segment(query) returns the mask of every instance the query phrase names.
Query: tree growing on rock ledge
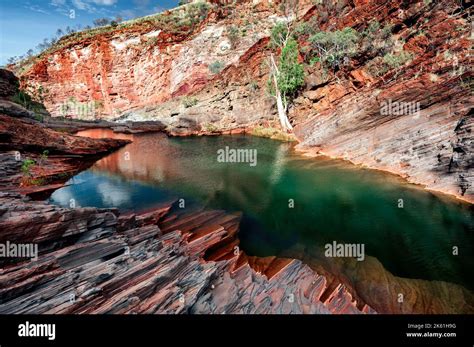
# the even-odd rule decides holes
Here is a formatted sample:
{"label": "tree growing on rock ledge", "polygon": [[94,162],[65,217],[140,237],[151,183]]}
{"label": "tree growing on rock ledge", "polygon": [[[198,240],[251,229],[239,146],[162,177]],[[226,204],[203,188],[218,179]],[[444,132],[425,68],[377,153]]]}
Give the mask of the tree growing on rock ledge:
{"label": "tree growing on rock ledge", "polygon": [[286,18],[286,23],[279,23],[273,28],[270,43],[273,48],[277,48],[281,51],[279,60],[277,65],[273,52],[269,58],[270,74],[268,84],[270,92],[276,99],[278,113],[281,126],[284,131],[291,131],[292,127],[287,115],[288,106],[291,101],[304,83],[304,70],[302,64],[298,63],[298,57],[299,53],[298,44],[293,37],[293,20],[297,15],[297,1],[286,1],[282,3]]}

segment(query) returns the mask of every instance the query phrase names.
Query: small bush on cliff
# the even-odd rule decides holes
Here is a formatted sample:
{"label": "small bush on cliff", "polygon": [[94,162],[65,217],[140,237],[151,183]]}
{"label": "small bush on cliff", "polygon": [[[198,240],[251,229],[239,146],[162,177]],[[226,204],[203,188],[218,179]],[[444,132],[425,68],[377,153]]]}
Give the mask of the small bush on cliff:
{"label": "small bush on cliff", "polygon": [[364,32],[363,34],[367,36],[371,36],[377,33],[380,29],[380,24],[378,21],[372,20],[369,24],[367,28]]}
{"label": "small bush on cliff", "polygon": [[413,56],[410,52],[402,51],[401,52],[394,54],[388,53],[390,54],[386,54],[383,58],[384,63],[390,68],[393,69],[397,69],[404,65],[411,60],[412,60]]}
{"label": "small bush on cliff", "polygon": [[21,170],[23,174],[23,176],[21,180],[21,185],[23,186],[36,185],[44,185],[48,182],[43,178],[39,177],[40,178],[33,178],[32,168],[36,165],[35,161],[31,159],[25,159],[22,163]]}
{"label": "small bush on cliff", "polygon": [[393,25],[389,24],[383,27],[378,21],[371,21],[365,30],[361,31],[361,41],[359,45],[359,53],[364,57],[369,59],[376,56],[383,55],[391,51],[395,43],[391,36],[392,26]]}
{"label": "small bush on cliff", "polygon": [[31,170],[34,165],[35,165],[35,161],[31,159],[24,159],[22,163],[21,170],[23,174],[23,178],[22,180],[24,184],[28,184],[31,179],[32,175]]}
{"label": "small bush on cliff", "polygon": [[379,22],[374,20],[369,22],[364,30],[359,32],[352,28],[348,27],[341,30],[333,31],[318,31],[320,19],[314,15],[309,21],[301,23],[294,29],[294,36],[298,38],[303,42],[309,42],[309,45],[304,45],[301,49],[305,62],[310,63],[320,62],[323,67],[327,69],[338,70],[344,65],[348,65],[351,59],[361,57],[364,59],[371,59],[377,56],[386,54],[392,50],[394,46],[394,42],[391,37],[391,33],[393,26],[390,24],[384,26]]}
{"label": "small bush on cliff", "polygon": [[209,10],[209,6],[207,3],[201,2],[197,2],[199,3],[194,3],[189,5],[186,9],[186,16],[185,14],[186,19],[190,21],[192,27],[204,20],[207,16]]}
{"label": "small bush on cliff", "polygon": [[403,66],[413,59],[413,54],[405,51],[402,51],[397,53],[390,53],[386,54],[383,58],[378,57],[371,61],[367,66],[367,68],[370,74],[376,77],[379,77],[384,75],[388,72],[392,70],[399,70]]}
{"label": "small bush on cliff", "polygon": [[249,89],[253,92],[257,91],[259,89],[259,85],[258,85],[257,81],[253,80],[249,82]]}
{"label": "small bush on cliff", "polygon": [[162,30],[177,34],[185,33],[186,31],[193,30],[196,25],[204,20],[207,16],[211,7],[206,3],[195,3],[189,4],[185,7],[175,11],[162,13],[151,18],[150,17],[146,18],[156,24]]}
{"label": "small bush on cliff", "polygon": [[216,74],[220,72],[224,69],[224,64],[220,61],[215,61],[209,65],[209,69],[211,73]]}
{"label": "small bush on cliff", "polygon": [[98,18],[93,21],[94,26],[98,27],[103,26],[107,26],[110,22],[108,18]]}
{"label": "small bush on cliff", "polygon": [[31,109],[32,105],[32,97],[23,91],[19,90],[13,95],[12,100],[14,102],[21,105],[22,106],[27,109]]}
{"label": "small bush on cliff", "polygon": [[269,42],[271,48],[277,48],[282,47],[285,43],[289,36],[289,30],[288,26],[283,23],[277,23],[273,28],[271,32],[270,40],[270,44]]}
{"label": "small bush on cliff", "polygon": [[315,28],[311,23],[307,22],[302,22],[304,23],[300,23],[295,29],[295,35],[299,37],[302,36],[308,35],[312,35],[314,34],[316,29]]}
{"label": "small bush on cliff", "polygon": [[185,97],[183,100],[183,106],[186,108],[192,107],[198,104],[198,99],[194,97]]}
{"label": "small bush on cliff", "polygon": [[48,150],[44,150],[42,154],[41,153],[40,157],[38,161],[38,164],[42,166],[42,165],[46,164],[47,161],[49,156],[49,152]]}
{"label": "small bush on cliff", "polygon": [[154,46],[156,45],[158,41],[158,37],[152,37],[147,40],[146,39],[145,45],[148,46]]}
{"label": "small bush on cliff", "polygon": [[339,67],[349,58],[353,56],[357,53],[357,44],[360,38],[359,33],[351,28],[347,27],[341,30],[330,32],[319,32],[311,36],[309,40],[312,46],[319,58],[322,64],[334,69]]}
{"label": "small bush on cliff", "polygon": [[231,25],[231,26],[227,28],[227,35],[231,44],[232,48],[235,48],[237,45],[239,41],[240,37],[240,32],[238,28],[234,25]]}

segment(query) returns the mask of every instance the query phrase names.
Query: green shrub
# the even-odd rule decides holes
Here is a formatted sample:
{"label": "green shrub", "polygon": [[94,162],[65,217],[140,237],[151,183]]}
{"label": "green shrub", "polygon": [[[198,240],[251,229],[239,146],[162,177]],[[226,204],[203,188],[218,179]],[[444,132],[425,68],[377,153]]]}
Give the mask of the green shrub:
{"label": "green shrub", "polygon": [[394,42],[390,37],[391,35],[392,26],[393,25],[389,24],[383,27],[381,25],[378,21],[371,21],[366,29],[361,34],[363,41],[361,44],[361,51],[364,51],[368,53],[368,55],[376,55],[383,54],[388,51],[392,49]]}
{"label": "green shrub", "polygon": [[33,103],[32,99],[30,95],[23,91],[19,90],[12,96],[12,101],[15,103],[19,104],[25,108],[29,110],[31,110]]}
{"label": "green shrub", "polygon": [[294,39],[290,38],[285,47],[283,47],[280,58],[278,81],[278,85],[281,93],[285,96],[294,96],[299,88],[301,88],[304,84],[304,70],[302,64],[298,63],[298,44]]}
{"label": "green shrub", "polygon": [[273,28],[271,32],[270,41],[270,47],[275,48],[281,47],[286,40],[288,35],[288,30],[287,26],[283,23],[277,23]]}
{"label": "green shrub", "polygon": [[252,80],[249,84],[249,87],[251,91],[255,91],[259,89],[259,86],[257,82],[253,80],[253,82]]}
{"label": "green shrub", "polygon": [[216,132],[218,130],[217,126],[216,126],[213,124],[209,123],[204,126],[205,131],[209,132],[213,133],[211,132]]}
{"label": "green shrub", "polygon": [[49,152],[48,150],[44,150],[42,154],[40,156],[39,161],[38,159],[39,165],[43,165],[46,164],[47,160],[48,160]]}
{"label": "green shrub", "polygon": [[156,37],[152,37],[148,39],[145,43],[146,46],[155,46],[158,41],[158,37],[154,36]]}
{"label": "green shrub", "polygon": [[220,61],[215,61],[209,65],[209,69],[211,73],[216,74],[222,71],[224,67],[224,64]]}
{"label": "green shrub", "polygon": [[238,28],[234,25],[231,25],[231,26],[227,28],[227,35],[232,46],[232,48],[235,48],[237,45],[240,37],[240,33]]}
{"label": "green shrub", "polygon": [[35,165],[35,161],[31,159],[24,159],[22,163],[21,170],[24,176],[29,177],[33,176],[32,175],[31,172],[31,168]]}
{"label": "green shrub", "polygon": [[320,28],[318,16],[312,16],[308,21],[304,22],[301,23],[296,26],[294,34],[298,37],[303,35],[304,36],[308,35],[309,36],[310,36],[320,31]]}
{"label": "green shrub", "polygon": [[315,29],[313,25],[312,25],[308,22],[305,22],[298,24],[295,29],[295,34],[297,37],[305,35],[311,35],[315,33]]}
{"label": "green shrub", "polygon": [[44,123],[44,116],[40,114],[35,113],[34,118],[37,121],[42,123],[43,121]]}
{"label": "green shrub", "polygon": [[355,55],[357,51],[357,44],[360,38],[359,33],[353,29],[347,27],[341,30],[330,32],[319,32],[311,36],[309,40],[312,46],[316,52],[321,62],[325,65],[332,68],[336,68],[341,66],[345,59],[349,58]]}
{"label": "green shrub", "polygon": [[374,76],[379,77],[384,75],[391,70],[395,69],[399,69],[412,59],[414,57],[410,52],[402,51],[398,53],[388,53],[382,58],[378,57],[373,60],[367,65],[367,69],[370,74]]}
{"label": "green shrub", "polygon": [[43,178],[35,178],[37,179],[33,179],[29,180],[29,184],[39,186],[45,185],[48,182]]}
{"label": "green shrub", "polygon": [[209,9],[210,8],[208,4],[204,2],[197,2],[199,3],[194,3],[189,5],[186,9],[186,13],[185,18],[186,19],[190,21],[192,26],[204,20],[207,16]]}
{"label": "green shrub", "polygon": [[393,25],[389,24],[388,23],[381,31],[381,33],[382,39],[386,39],[389,38],[392,32]]}
{"label": "green shrub", "polygon": [[365,31],[364,32],[365,35],[367,36],[376,34],[380,29],[380,23],[377,21],[373,20],[371,21],[370,21],[369,25]]}
{"label": "green shrub", "polygon": [[389,53],[384,56],[383,58],[383,62],[391,69],[397,69],[404,65],[413,59],[413,55],[410,52],[402,51],[397,54],[393,54]]}
{"label": "green shrub", "polygon": [[198,101],[198,99],[194,97],[185,97],[183,100],[183,104],[185,108],[193,107],[193,106],[197,105]]}
{"label": "green shrub", "polygon": [[315,63],[320,62],[320,58],[316,56],[311,58],[309,64],[311,65],[309,66],[314,66],[314,64],[317,64]]}

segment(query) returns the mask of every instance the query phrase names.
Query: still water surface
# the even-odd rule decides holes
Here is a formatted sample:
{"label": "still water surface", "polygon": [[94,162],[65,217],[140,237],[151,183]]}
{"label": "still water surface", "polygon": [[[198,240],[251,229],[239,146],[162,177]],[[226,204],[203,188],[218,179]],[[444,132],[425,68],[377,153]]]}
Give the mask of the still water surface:
{"label": "still water surface", "polygon": [[[131,138],[133,143],[100,160],[89,169],[73,177],[68,186],[58,190],[51,197],[51,203],[67,206],[72,198],[80,206],[117,207],[122,210],[142,210],[172,199],[184,198],[188,207],[195,205],[227,210],[244,212],[239,235],[241,246],[247,254],[260,256],[281,255],[298,245],[322,247],[327,243],[364,243],[366,255],[377,258],[389,272],[400,277],[445,281],[459,284],[472,290],[474,286],[473,274],[474,264],[474,221],[472,205],[426,191],[418,187],[406,184],[399,178],[379,172],[358,168],[340,161],[321,158],[309,159],[295,153],[290,144],[257,137],[235,136],[169,138],[161,134],[118,135],[108,130],[95,129],[82,132],[82,136]],[[247,163],[222,163],[217,160],[217,151],[226,147],[257,150],[257,165],[252,166]],[[459,255],[453,256],[453,246],[459,247]],[[403,198],[403,208],[398,207]]]}

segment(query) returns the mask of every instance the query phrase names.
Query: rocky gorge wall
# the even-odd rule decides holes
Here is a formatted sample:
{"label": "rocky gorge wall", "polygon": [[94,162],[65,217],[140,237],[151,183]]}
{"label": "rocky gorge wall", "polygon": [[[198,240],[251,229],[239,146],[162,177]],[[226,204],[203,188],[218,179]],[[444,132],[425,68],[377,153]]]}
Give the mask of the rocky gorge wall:
{"label": "rocky gorge wall", "polygon": [[[205,14],[193,26],[164,24],[162,20],[144,20],[138,24],[131,23],[107,32],[78,38],[58,49],[41,57],[28,70],[21,73],[24,88],[36,96],[40,89],[43,103],[52,115],[76,118],[116,118],[125,114],[130,119],[159,118],[167,123],[178,123],[187,128],[195,123],[203,125],[214,123],[226,116],[225,124],[252,124],[257,119],[271,113],[271,103],[265,103],[265,95],[259,95],[257,102],[245,102],[258,87],[258,67],[250,66],[246,63],[263,48],[265,48],[270,30],[277,21],[284,20],[268,8],[268,1],[262,1],[251,7],[247,1],[232,11],[221,5],[211,5]],[[246,69],[238,74],[238,80],[245,79],[244,86],[223,85],[217,82],[228,69]],[[163,16],[182,18],[189,16],[185,10],[174,9]],[[202,113],[198,106],[206,108],[208,115],[204,120],[196,121],[192,118]],[[183,97],[212,86],[198,98]]]}
{"label": "rocky gorge wall", "polygon": [[[368,167],[390,171],[429,188],[451,194],[471,202],[474,198],[472,116],[471,26],[468,18],[469,4],[453,0],[421,1],[342,0],[338,1],[299,1],[298,21],[328,32],[350,27],[362,34],[374,20],[380,23],[380,32],[385,27],[390,27],[390,37],[383,40],[376,38],[366,47],[347,59],[343,67],[333,71],[325,69],[320,63],[305,65],[305,85],[288,112],[300,149],[310,155],[324,154],[345,159]],[[54,51],[42,56],[28,69],[21,73],[23,86],[35,95],[40,88],[47,109],[54,115],[63,115],[81,118],[89,116],[63,108],[71,103],[94,105],[91,115],[121,121],[157,120],[173,134],[194,134],[251,128],[257,125],[270,126],[277,124],[274,102],[267,90],[269,42],[270,29],[278,22],[287,20],[279,9],[279,1],[243,1],[233,5],[214,4],[198,24],[183,31],[170,30],[158,22],[144,20],[103,33],[75,40]],[[409,53],[413,58],[398,67],[376,74],[372,67],[382,60],[383,45],[390,41],[400,51]],[[310,49],[307,36],[302,34],[298,38],[302,62],[306,50]],[[415,113],[406,112],[404,105],[417,108]],[[388,113],[382,109],[389,104]]]}
{"label": "rocky gorge wall", "polygon": [[296,124],[295,132],[300,141],[299,148],[310,154],[321,153],[350,160],[355,163],[396,173],[415,183],[422,184],[431,189],[446,192],[469,201],[474,201],[474,178],[472,169],[474,164],[472,74],[472,61],[469,54],[472,43],[471,25],[467,19],[468,9],[462,9],[456,1],[419,2],[415,1],[401,3],[395,2],[362,1],[335,24],[339,28],[347,26],[356,27],[375,18],[381,23],[391,23],[393,36],[403,45],[403,50],[412,54],[413,59],[406,64],[377,78],[370,74],[370,59],[366,56],[354,56],[349,68],[339,78],[321,82],[317,72],[313,77],[313,84],[298,100],[293,113]]}

